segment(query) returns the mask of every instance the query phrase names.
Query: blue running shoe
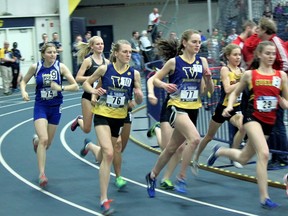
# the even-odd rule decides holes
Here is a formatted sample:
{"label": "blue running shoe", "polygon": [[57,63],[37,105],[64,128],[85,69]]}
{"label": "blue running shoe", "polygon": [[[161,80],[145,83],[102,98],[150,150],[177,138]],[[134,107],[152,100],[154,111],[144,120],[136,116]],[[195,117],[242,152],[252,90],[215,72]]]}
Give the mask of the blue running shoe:
{"label": "blue running shoe", "polygon": [[218,151],[220,147],[219,145],[215,145],[212,150],[213,151],[211,155],[208,157],[207,164],[209,166],[213,166],[213,165],[217,159],[218,157],[217,155],[216,157],[216,152]]}
{"label": "blue running shoe", "polygon": [[88,151],[87,146],[91,141],[91,140],[87,138],[85,138],[84,141],[84,145],[80,152],[80,154],[83,158],[84,157],[88,154],[89,150]]}
{"label": "blue running shoe", "polygon": [[261,203],[262,208],[268,209],[272,209],[278,207],[279,205],[278,204],[271,201],[271,199],[267,198],[266,198],[264,203]]}
{"label": "blue running shoe", "polygon": [[145,178],[146,179],[147,187],[147,191],[150,198],[154,198],[155,196],[156,180],[157,179],[151,179],[150,174],[151,173],[148,173]]}
{"label": "blue running shoe", "polygon": [[175,185],[175,190],[180,193],[187,193],[187,188],[186,190],[187,185],[185,179],[181,179],[177,177],[177,179]]}
{"label": "blue running shoe", "polygon": [[114,208],[113,210],[110,206],[110,204],[113,200],[110,199],[110,200],[105,201],[101,206],[101,210],[103,215],[107,216],[113,214],[114,212]]}

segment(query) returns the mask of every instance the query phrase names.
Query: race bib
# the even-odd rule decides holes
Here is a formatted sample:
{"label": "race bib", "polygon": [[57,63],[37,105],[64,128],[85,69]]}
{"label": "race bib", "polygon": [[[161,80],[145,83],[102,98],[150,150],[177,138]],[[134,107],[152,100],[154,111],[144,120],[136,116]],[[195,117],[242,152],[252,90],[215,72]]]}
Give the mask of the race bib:
{"label": "race bib", "polygon": [[132,79],[127,77],[121,77],[120,82],[120,84],[121,86],[130,87],[132,82]]}
{"label": "race bib", "polygon": [[197,101],[198,99],[198,90],[181,90],[180,95],[181,102],[182,101],[190,102],[194,101]]}
{"label": "race bib", "polygon": [[42,90],[41,91],[41,98],[45,100],[48,100],[53,98],[57,96],[58,94],[56,90],[46,89],[46,90],[44,89]]}
{"label": "race bib", "polygon": [[193,71],[196,72],[202,73],[202,69],[203,69],[202,65],[193,64]]}
{"label": "race bib", "polygon": [[125,96],[115,96],[107,95],[107,97],[106,102],[107,106],[118,108],[123,107],[125,103]]}
{"label": "race bib", "polygon": [[256,104],[258,111],[263,112],[270,112],[275,109],[277,108],[278,101],[277,97],[271,96],[262,96],[257,99]]}

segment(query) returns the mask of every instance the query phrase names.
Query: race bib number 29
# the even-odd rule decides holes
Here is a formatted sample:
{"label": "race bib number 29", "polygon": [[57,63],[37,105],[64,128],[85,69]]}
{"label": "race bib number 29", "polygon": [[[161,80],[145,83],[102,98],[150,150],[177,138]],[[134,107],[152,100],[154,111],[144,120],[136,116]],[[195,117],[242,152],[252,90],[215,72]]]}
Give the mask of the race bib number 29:
{"label": "race bib number 29", "polygon": [[278,101],[277,97],[271,96],[261,96],[263,97],[259,97],[256,102],[257,108],[260,112],[269,112],[277,108]]}

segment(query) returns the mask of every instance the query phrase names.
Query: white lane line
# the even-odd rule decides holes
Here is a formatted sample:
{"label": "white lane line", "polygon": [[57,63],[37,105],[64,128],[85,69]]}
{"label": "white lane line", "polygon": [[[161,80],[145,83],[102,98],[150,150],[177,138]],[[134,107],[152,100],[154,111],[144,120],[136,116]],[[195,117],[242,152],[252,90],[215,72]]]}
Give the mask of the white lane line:
{"label": "white lane line", "polygon": [[[0,99],[0,109],[3,108],[5,108],[21,104],[33,103],[34,105],[34,99],[29,100],[31,101],[26,102],[22,100],[21,95],[19,95],[19,97],[9,100],[4,100],[6,101],[2,100],[2,102]],[[64,95],[63,102],[72,100],[77,99],[81,100],[81,98],[79,98],[79,94],[81,94],[78,92],[76,93],[67,93]],[[75,96],[78,95],[78,97],[68,98],[70,99],[65,99],[65,97],[70,96]],[[34,98],[34,96],[29,94],[30,98]],[[1,106],[1,104],[6,104],[4,103],[8,104],[9,102],[9,105],[5,105]],[[82,92],[80,93],[82,94]]]}
{"label": "white lane line", "polygon": [[[31,106],[31,107],[20,109],[13,111],[2,114],[0,114],[0,118],[1,117],[9,115],[23,111],[29,110],[30,109],[34,109],[34,106]],[[80,106],[81,104],[81,102],[78,103],[80,104],[75,104],[67,107],[65,108],[62,109],[72,108],[70,107]],[[64,100],[64,102],[67,101],[78,99],[80,98],[78,96],[77,98],[73,98]],[[31,102],[26,102],[29,103]],[[33,102],[34,104],[34,101]]]}
{"label": "white lane line", "polygon": [[[14,176],[24,183],[37,190],[42,193],[55,199],[66,204],[79,209],[86,212],[99,216],[104,216],[100,213],[87,208],[60,197],[37,186],[32,183],[20,175],[11,168],[6,162],[2,155],[2,153],[1,149],[3,141],[6,137],[10,133],[15,129],[28,122],[34,120],[31,118],[18,124],[14,126],[5,132],[0,138],[0,162],[4,167],[7,170]],[[65,107],[66,110],[69,107]]]}
{"label": "white lane line", "polygon": [[[178,198],[184,200],[207,206],[214,208],[220,209],[226,211],[236,213],[243,215],[250,216],[257,216],[257,215],[245,212],[232,209],[224,207],[193,199],[179,195],[167,192],[162,190],[157,189],[155,190],[159,193],[161,193]],[[63,127],[63,128],[60,133],[60,139],[62,144],[67,151],[75,157],[85,163],[97,169],[100,167],[88,161],[80,156],[71,149],[67,143],[65,139],[65,134],[68,127],[70,127],[70,126],[74,120],[73,120],[69,122]],[[144,184],[134,181],[131,179],[129,179],[124,177],[122,178],[128,182],[135,184],[141,187],[145,188],[148,187]],[[110,175],[115,176],[115,174],[111,172],[110,171]],[[143,193],[145,192],[143,189]]]}

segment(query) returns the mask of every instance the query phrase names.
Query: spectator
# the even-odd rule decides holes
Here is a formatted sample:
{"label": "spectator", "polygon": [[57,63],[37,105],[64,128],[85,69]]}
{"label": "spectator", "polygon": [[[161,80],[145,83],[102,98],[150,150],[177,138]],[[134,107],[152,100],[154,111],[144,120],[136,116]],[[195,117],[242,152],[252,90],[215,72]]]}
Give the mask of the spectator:
{"label": "spectator", "polygon": [[52,42],[55,46],[57,51],[57,60],[60,61],[60,53],[63,51],[61,42],[59,40],[59,36],[57,32],[54,32],[52,35],[52,39],[51,44]]}
{"label": "spectator", "polygon": [[75,78],[77,74],[78,70],[77,58],[77,54],[79,49],[78,46],[81,41],[82,43],[82,37],[79,33],[79,35],[76,35],[75,40],[72,45],[72,54],[73,60],[72,58],[73,62],[73,77]]}
{"label": "spectator", "polygon": [[132,60],[134,64],[134,68],[140,72],[142,69],[141,62],[142,64],[142,57],[140,53],[140,47],[139,36],[139,32],[137,31],[133,31],[132,34],[132,38],[130,40],[131,45],[132,49],[132,51],[131,60]]}
{"label": "spectator", "polygon": [[206,41],[207,39],[205,35],[203,35],[202,30],[198,30],[201,36],[201,41],[202,43]]}
{"label": "spectator", "polygon": [[231,33],[227,38],[226,43],[229,44],[233,41],[238,37],[238,34],[236,34],[236,29],[234,28],[231,29]]}
{"label": "spectator", "polygon": [[288,15],[288,1],[286,1],[285,5],[283,7],[283,15],[286,16]]}
{"label": "spectator", "polygon": [[218,29],[214,28],[211,37],[207,40],[208,58],[208,59],[212,59],[213,63],[217,65],[219,64],[219,56],[221,43],[221,39],[219,38]]}
{"label": "spectator", "polygon": [[83,42],[88,43],[89,39],[93,36],[92,35],[91,31],[87,31],[85,34],[83,41]]}
{"label": "spectator", "polygon": [[[245,40],[255,33],[256,27],[257,27],[256,23],[250,20],[247,20],[242,26],[243,31],[237,37],[234,41],[231,42],[234,44],[239,45],[240,49],[241,47],[242,54],[241,63],[241,67],[246,68],[246,64],[244,59],[247,55],[244,51],[243,49]],[[253,53],[251,53],[252,55],[251,60],[253,57]]]}
{"label": "spectator", "polygon": [[288,41],[288,24],[286,24],[284,32],[279,33],[278,36],[280,38],[284,41]]}
{"label": "spectator", "polygon": [[169,40],[179,40],[176,33],[177,32],[171,31],[169,35],[168,41]]}
{"label": "spectator", "polygon": [[165,24],[167,22],[165,21],[160,20],[161,16],[158,12],[158,8],[154,8],[152,13],[149,14],[148,27],[148,32],[152,33],[151,34],[152,43],[155,43],[156,42],[158,30],[157,25],[158,27],[159,23],[161,23]]}
{"label": "spectator", "polygon": [[18,84],[19,76],[21,77],[20,70],[20,61],[24,61],[24,57],[23,59],[21,53],[19,49],[17,49],[18,45],[18,43],[16,42],[14,42],[13,45],[12,53],[15,58],[15,62],[13,63],[12,64],[12,92],[18,92],[21,90],[18,88],[19,82]]}
{"label": "spectator", "polygon": [[140,40],[140,48],[142,52],[142,54],[144,58],[144,63],[150,62],[154,60],[154,53],[152,44],[147,35],[147,31],[145,30],[143,30],[141,34],[141,36],[139,40]]}
{"label": "spectator", "polygon": [[244,44],[245,40],[251,36],[253,33],[254,35],[257,26],[256,23],[250,20],[246,20],[242,26],[242,30],[244,30],[240,33],[241,34],[236,37],[238,38],[236,38],[231,42],[233,43],[240,46],[241,49],[243,49]]}
{"label": "spectator", "polygon": [[12,52],[9,48],[9,44],[10,45],[8,41],[4,41],[4,48],[0,49],[0,69],[3,85],[4,91],[4,95],[9,95],[13,92],[10,91],[10,87],[12,79],[12,65],[15,61],[15,59]]}
{"label": "spectator", "polygon": [[269,18],[273,18],[273,16],[272,11],[271,11],[269,6],[267,5],[266,4],[265,9],[263,13],[263,16]]}
{"label": "spectator", "polygon": [[48,43],[48,35],[45,33],[43,33],[42,36],[42,41],[43,42],[39,43],[39,50],[41,53],[41,49],[43,46],[44,45],[47,43]]}
{"label": "spectator", "polygon": [[282,15],[284,11],[282,6],[281,3],[278,3],[276,7],[274,9],[274,13],[276,18],[278,18]]}

